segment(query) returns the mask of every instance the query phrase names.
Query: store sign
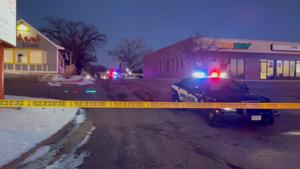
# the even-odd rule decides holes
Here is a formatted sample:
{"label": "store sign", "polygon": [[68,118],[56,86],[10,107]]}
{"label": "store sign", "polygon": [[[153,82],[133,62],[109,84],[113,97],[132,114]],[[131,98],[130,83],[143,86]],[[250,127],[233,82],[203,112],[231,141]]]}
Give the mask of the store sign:
{"label": "store sign", "polygon": [[25,43],[38,43],[42,40],[41,39],[39,35],[31,36],[22,36],[20,33],[17,37],[17,40],[22,42]]}
{"label": "store sign", "polygon": [[235,42],[224,41],[220,41],[218,44],[218,47],[221,49],[249,49],[249,48],[251,45],[251,43]]}
{"label": "store sign", "polygon": [[271,46],[271,50],[276,51],[293,51],[300,52],[300,45],[284,44],[272,44]]}
{"label": "store sign", "polygon": [[16,46],[16,0],[0,0],[0,41],[3,41],[11,45]]}
{"label": "store sign", "polygon": [[32,30],[30,26],[25,24],[25,23],[22,22],[17,25],[17,40],[21,45],[21,47],[30,48],[38,48],[41,41],[41,37],[37,33]]}

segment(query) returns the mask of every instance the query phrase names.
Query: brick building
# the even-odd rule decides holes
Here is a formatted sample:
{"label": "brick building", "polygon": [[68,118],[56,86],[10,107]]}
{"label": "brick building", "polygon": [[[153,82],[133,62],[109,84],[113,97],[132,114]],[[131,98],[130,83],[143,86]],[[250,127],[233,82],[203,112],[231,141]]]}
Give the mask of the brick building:
{"label": "brick building", "polygon": [[237,79],[256,80],[263,80],[270,79],[274,80],[281,79],[285,80],[296,79],[300,79],[300,43],[255,40],[237,39],[202,38],[188,38],[154,52],[144,57],[144,78],[181,78],[189,76],[196,70],[202,70],[208,72],[213,69],[217,69],[223,72],[227,72],[228,75]]}

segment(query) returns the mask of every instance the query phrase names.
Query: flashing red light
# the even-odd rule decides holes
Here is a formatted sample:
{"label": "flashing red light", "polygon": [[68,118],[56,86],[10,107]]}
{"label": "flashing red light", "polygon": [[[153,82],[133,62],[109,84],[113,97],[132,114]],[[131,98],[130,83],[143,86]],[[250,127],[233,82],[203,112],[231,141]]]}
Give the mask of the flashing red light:
{"label": "flashing red light", "polygon": [[117,79],[118,77],[118,71],[115,69],[111,69],[107,71],[107,78],[110,79]]}
{"label": "flashing red light", "polygon": [[214,71],[210,73],[210,76],[214,78],[221,76],[220,75],[220,73],[216,71]]}

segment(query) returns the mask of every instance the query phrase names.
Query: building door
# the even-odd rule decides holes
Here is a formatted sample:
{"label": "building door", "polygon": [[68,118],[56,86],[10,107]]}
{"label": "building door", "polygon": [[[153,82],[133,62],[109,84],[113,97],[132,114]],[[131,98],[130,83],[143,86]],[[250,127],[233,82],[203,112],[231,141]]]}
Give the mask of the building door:
{"label": "building door", "polygon": [[267,79],[274,79],[274,60],[267,60]]}
{"label": "building door", "polygon": [[260,79],[264,80],[267,79],[267,60],[261,60],[260,63]]}
{"label": "building door", "polygon": [[283,61],[281,60],[277,60],[276,63],[276,73],[277,79],[282,77],[283,75]]}

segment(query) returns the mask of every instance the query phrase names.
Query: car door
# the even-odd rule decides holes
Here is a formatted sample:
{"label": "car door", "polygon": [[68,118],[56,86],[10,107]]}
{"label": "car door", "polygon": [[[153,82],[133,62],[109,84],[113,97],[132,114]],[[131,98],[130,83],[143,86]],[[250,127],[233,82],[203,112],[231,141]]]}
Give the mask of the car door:
{"label": "car door", "polygon": [[182,81],[183,82],[179,85],[181,86],[178,92],[179,100],[182,102],[196,102],[198,101],[197,97],[193,95],[193,91],[195,86],[194,85],[194,80],[192,79],[189,79]]}
{"label": "car door", "polygon": [[183,80],[179,83],[177,85],[178,88],[176,89],[178,96],[179,101],[184,102],[185,102],[186,98],[185,100],[187,93],[187,92],[185,88],[186,88],[186,84],[188,83],[188,79],[185,79]]}

